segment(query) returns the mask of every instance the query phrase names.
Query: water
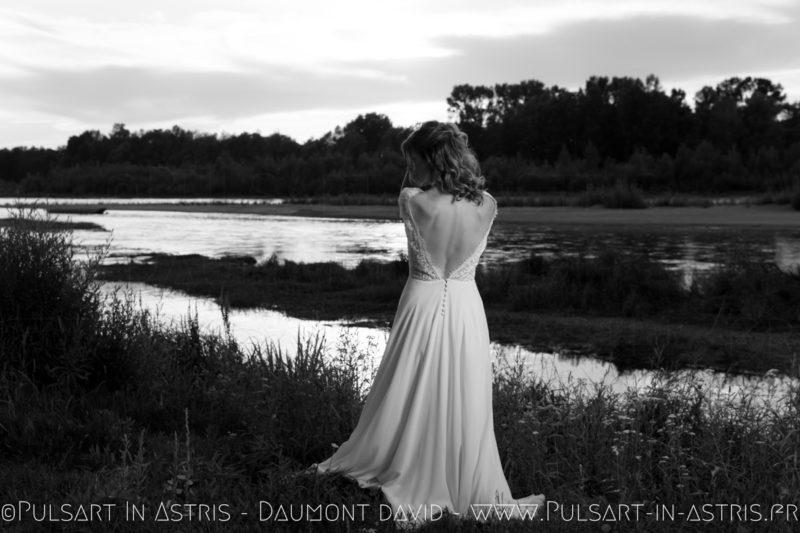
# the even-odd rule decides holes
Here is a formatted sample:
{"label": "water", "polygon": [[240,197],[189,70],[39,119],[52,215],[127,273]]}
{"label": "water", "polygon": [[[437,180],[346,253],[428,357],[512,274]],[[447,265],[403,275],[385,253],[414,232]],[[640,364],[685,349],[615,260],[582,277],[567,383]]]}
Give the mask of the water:
{"label": "water", "polygon": [[[71,220],[75,222],[93,222],[103,227],[105,231],[73,230],[74,242],[79,254],[91,253],[108,241],[111,245],[105,262],[110,264],[141,260],[144,255],[154,253],[179,254],[199,254],[215,258],[227,255],[248,255],[260,262],[275,254],[282,259],[306,262],[333,261],[352,267],[362,259],[395,260],[406,247],[403,226],[395,221],[378,221],[220,213],[198,213],[173,211],[110,210],[105,214],[99,215],[54,214],[55,220]],[[6,216],[0,207],[0,216]]]}
{"label": "water", "polygon": [[[325,346],[331,351],[343,346],[350,346],[358,352],[372,355],[373,359],[368,368],[378,369],[389,333],[388,328],[370,328],[355,326],[344,321],[321,322],[294,318],[272,310],[231,310],[228,317],[231,335],[248,354],[255,345],[274,344],[290,357],[296,353],[297,342],[318,334],[324,336]],[[520,362],[526,372],[554,385],[575,384],[591,395],[595,387],[601,385],[616,393],[645,389],[658,377],[652,372],[644,369],[620,373],[613,364],[594,358],[577,358],[567,354],[530,351],[520,346],[508,346],[492,343],[492,361],[499,370]],[[107,295],[117,290],[130,290],[143,309],[149,309],[164,322],[178,325],[189,317],[196,317],[202,331],[224,336],[226,331],[220,306],[212,299],[189,296],[178,291],[150,286],[142,282],[102,282],[101,291]],[[681,381],[701,384],[714,401],[725,403],[735,402],[737,398],[754,395],[762,403],[787,395],[792,386],[798,386],[798,381],[774,374],[763,377],[725,374],[721,372],[686,370],[672,375]]]}
{"label": "water", "polygon": [[[324,336],[330,346],[342,337],[346,336],[361,349],[382,353],[385,347],[388,331],[372,328],[355,326],[343,321],[317,321],[294,318],[273,310],[265,309],[231,309],[228,316],[231,335],[246,353],[250,353],[255,345],[263,346],[271,344],[280,347],[284,353],[295,355],[298,338],[303,339],[318,333]],[[121,300],[124,291],[130,291],[135,299],[136,307],[150,310],[162,323],[177,326],[191,317],[196,317],[200,327],[206,333],[226,336],[226,331],[221,307],[213,299],[190,296],[182,292],[138,282],[109,281],[100,283],[101,292],[108,297],[117,290]]]}
{"label": "water", "polygon": [[[407,250],[403,225],[397,220],[342,219],[227,213],[197,213],[176,211],[112,210],[102,215],[58,214],[55,219],[97,223],[106,231],[75,230],[73,234],[79,253],[91,252],[111,239],[107,263],[124,263],[140,260],[149,253],[186,254],[194,253],[214,257],[229,255],[249,255],[261,263],[275,253],[281,259],[304,262],[333,261],[351,267],[363,259],[392,260]],[[491,233],[482,264],[489,264],[526,258],[533,252],[544,257],[582,253],[595,254],[608,246],[647,254],[670,269],[678,271],[687,286],[697,275],[731,259],[734,254],[743,254],[755,261],[773,262],[786,272],[800,268],[800,219],[797,229],[701,227],[697,228],[641,229],[622,230],[588,226],[575,227],[514,224],[497,224]],[[0,216],[7,217],[10,209],[0,207]]]}
{"label": "water", "polygon": [[[112,208],[102,215],[58,214],[55,219],[98,223],[105,231],[74,230],[73,235],[78,254],[90,253],[108,242],[110,246],[105,263],[124,263],[143,260],[149,253],[198,254],[213,257],[244,254],[263,262],[275,253],[281,259],[306,262],[333,261],[352,267],[362,259],[393,260],[407,251],[403,225],[397,220],[376,220],[273,216],[251,214],[118,210]],[[481,263],[490,264],[526,258],[533,252],[545,256],[585,253],[594,254],[608,246],[646,253],[680,273],[687,285],[694,276],[730,259],[734,250],[758,261],[770,261],[787,271],[800,268],[800,229],[736,228],[708,227],[685,229],[619,231],[601,227],[576,227],[512,224],[496,224]],[[321,322],[295,319],[271,310],[233,310],[230,315],[232,333],[242,346],[272,341],[292,354],[298,337],[319,331],[325,335],[330,347],[347,337],[380,360],[388,330],[358,327],[342,322]],[[646,386],[654,377],[648,372],[619,373],[612,364],[589,358],[575,359],[559,353],[532,353],[518,347],[493,345],[496,360],[511,354],[519,355],[532,371],[556,381],[573,380],[605,384],[617,391]],[[157,309],[166,320],[177,320],[185,316],[191,306],[205,331],[223,333],[222,313],[215,301],[143,284],[132,284],[146,308]],[[767,381],[704,371],[699,378],[716,390],[733,394],[748,387],[775,387],[775,377]],[[212,199],[159,199],[163,203],[216,201]],[[58,200],[64,203],[89,203],[92,199]],[[9,216],[10,209],[0,207],[0,218]],[[791,382],[786,380],[776,385],[784,391]],[[107,283],[103,290],[109,292],[119,283]],[[13,199],[0,199],[0,205],[13,205]],[[109,199],[102,199],[103,204],[114,205]],[[152,198],[138,201],[152,203]]]}

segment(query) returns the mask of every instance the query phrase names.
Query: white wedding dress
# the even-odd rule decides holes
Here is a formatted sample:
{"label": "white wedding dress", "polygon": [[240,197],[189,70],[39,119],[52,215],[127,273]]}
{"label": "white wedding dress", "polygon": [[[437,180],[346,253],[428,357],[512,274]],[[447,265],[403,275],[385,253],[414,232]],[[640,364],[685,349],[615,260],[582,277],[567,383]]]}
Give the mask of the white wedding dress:
{"label": "white wedding dress", "polygon": [[[437,511],[445,509],[459,516],[483,519],[481,513],[494,510],[501,516],[519,518],[531,517],[544,498],[541,494],[514,500],[502,469],[494,431],[492,401],[492,375],[489,333],[483,303],[474,280],[475,272],[497,210],[495,201],[488,193],[484,193],[493,210],[485,232],[472,253],[446,275],[433,262],[410,208],[410,198],[423,191],[417,188],[403,188],[398,201],[408,240],[409,277],[402,293],[383,357],[356,427],[350,436],[331,457],[312,467],[319,473],[339,473],[358,482],[362,488],[380,488],[391,506],[395,520],[419,523],[436,518]],[[466,213],[466,208],[452,212],[456,218]],[[473,242],[481,235],[472,235]]]}

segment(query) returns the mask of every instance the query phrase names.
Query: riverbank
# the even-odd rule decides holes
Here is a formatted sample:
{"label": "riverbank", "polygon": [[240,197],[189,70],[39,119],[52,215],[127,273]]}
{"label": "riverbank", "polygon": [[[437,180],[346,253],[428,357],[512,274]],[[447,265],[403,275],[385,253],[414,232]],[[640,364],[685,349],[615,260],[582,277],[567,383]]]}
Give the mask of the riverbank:
{"label": "riverbank", "polygon": [[[308,466],[325,458],[351,435],[372,382],[361,377],[377,355],[350,343],[330,354],[322,339],[299,338],[297,354],[290,357],[274,344],[245,349],[227,336],[204,334],[195,318],[167,325],[137,306],[134,293],[101,302],[94,283],[96,262],[76,263],[69,238],[37,226],[14,224],[0,227],[0,291],[0,353],[4,357],[0,372],[0,493],[4,523],[14,531],[40,531],[45,520],[61,531],[85,531],[87,518],[104,531],[131,532],[156,530],[158,521],[177,531],[396,531],[382,510],[387,502],[379,491],[366,491],[342,477],[303,475]],[[703,517],[703,530],[729,532],[732,519],[727,513],[706,515],[707,505],[746,504],[757,531],[788,532],[797,529],[786,507],[800,500],[800,482],[794,464],[800,444],[799,390],[765,396],[749,386],[730,396],[706,389],[692,377],[655,371],[652,381],[622,393],[577,381],[554,385],[530,375],[513,360],[492,368],[493,425],[504,473],[514,496],[542,492],[561,512],[548,507],[533,524],[479,524],[446,517],[424,530],[502,532],[527,531],[587,533],[617,529],[669,533]],[[348,271],[335,264],[299,265],[273,263],[258,271],[250,258],[213,259],[164,257],[160,266],[172,262],[174,273],[164,279],[229,296],[232,302],[241,302],[254,287],[290,290],[306,286],[305,295],[327,286],[327,302],[354,282],[365,289],[361,295],[387,302],[406,275],[406,263],[366,263]],[[339,509],[361,511],[356,517],[321,520],[319,514]],[[588,302],[595,306],[619,300],[619,293],[597,299],[590,289]],[[735,276],[729,296],[748,293]],[[531,305],[534,285],[514,305]],[[479,281],[484,288],[510,278],[497,276]],[[662,302],[673,290],[668,287],[647,300]],[[632,311],[649,312],[635,298],[627,300]],[[527,272],[544,272],[542,263],[528,261]],[[725,311],[719,332],[723,333],[731,313]],[[770,278],[744,273],[761,284]],[[635,278],[630,286],[639,291],[644,285]],[[270,505],[263,520],[261,501]],[[148,272],[165,277],[163,267]]]}
{"label": "riverbank", "polygon": [[[560,258],[545,261],[539,257],[479,272],[476,280],[484,300],[492,339],[503,344],[520,345],[530,350],[596,357],[612,362],[621,369],[706,368],[736,373],[762,373],[774,368],[789,375],[796,371],[796,339],[800,331],[800,278],[770,267],[729,264],[687,293],[676,276],[648,258],[611,250],[597,258]],[[383,263],[363,261],[353,270],[334,263],[281,263],[275,258],[259,266],[252,257],[209,258],[198,255],[174,256],[154,253],[146,262],[100,266],[99,278],[108,281],[137,281],[182,291],[191,295],[216,299],[220,305],[235,308],[270,308],[298,318],[317,320],[351,320],[363,325],[388,328],[407,277],[406,261]]]}
{"label": "riverbank", "polygon": [[[762,204],[758,205],[722,205],[707,207],[688,206],[674,207],[661,206],[642,209],[614,209],[599,207],[533,207],[501,206],[497,219],[497,223],[536,224],[565,224],[587,226],[619,226],[656,225],[667,227],[698,226],[731,226],[739,228],[800,228],[800,213],[787,204]],[[148,203],[112,204],[93,203],[80,205],[92,209],[106,207],[108,212],[124,210],[200,212],[252,214],[270,216],[284,216],[371,219],[398,219],[397,206],[391,205],[269,204],[250,205],[213,203],[207,204],[170,204]],[[69,205],[55,202],[47,206],[51,208],[63,208]]]}

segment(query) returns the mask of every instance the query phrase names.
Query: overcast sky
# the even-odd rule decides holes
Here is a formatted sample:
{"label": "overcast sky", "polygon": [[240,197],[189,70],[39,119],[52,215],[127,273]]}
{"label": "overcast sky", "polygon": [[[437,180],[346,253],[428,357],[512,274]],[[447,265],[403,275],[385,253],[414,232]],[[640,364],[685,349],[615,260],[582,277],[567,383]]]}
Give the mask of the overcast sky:
{"label": "overcast sky", "polygon": [[124,123],[131,131],[177,126],[206,133],[281,132],[301,142],[318,137],[366,112],[385,113],[398,127],[429,119],[448,120],[446,98],[456,84],[514,83],[531,79],[576,90],[592,75],[646,77],[650,72],[658,76],[665,90],[683,88],[690,98],[704,85],[714,85],[730,76],[762,76],[782,85],[790,101],[800,101],[800,0],[431,0],[411,1],[125,0],[0,0],[0,147],[65,145],[68,138],[91,128],[108,134],[114,123]]}

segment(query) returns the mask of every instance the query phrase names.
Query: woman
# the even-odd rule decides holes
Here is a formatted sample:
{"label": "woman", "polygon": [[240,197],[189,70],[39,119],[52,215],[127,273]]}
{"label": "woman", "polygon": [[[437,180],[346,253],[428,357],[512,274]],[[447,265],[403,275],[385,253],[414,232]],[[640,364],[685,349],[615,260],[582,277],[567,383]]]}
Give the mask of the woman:
{"label": "woman", "polygon": [[480,519],[488,511],[507,516],[531,516],[544,500],[543,494],[513,500],[502,469],[493,428],[490,347],[487,323],[482,301],[473,278],[497,210],[496,201],[486,191],[477,160],[468,145],[467,136],[452,124],[430,121],[419,126],[400,146],[407,163],[406,179],[412,186],[401,189],[398,202],[408,241],[409,276],[401,297],[385,351],[355,431],[330,458],[311,467],[319,473],[339,473],[357,481],[362,488],[381,488],[397,519],[418,522],[435,519],[439,510]]}

